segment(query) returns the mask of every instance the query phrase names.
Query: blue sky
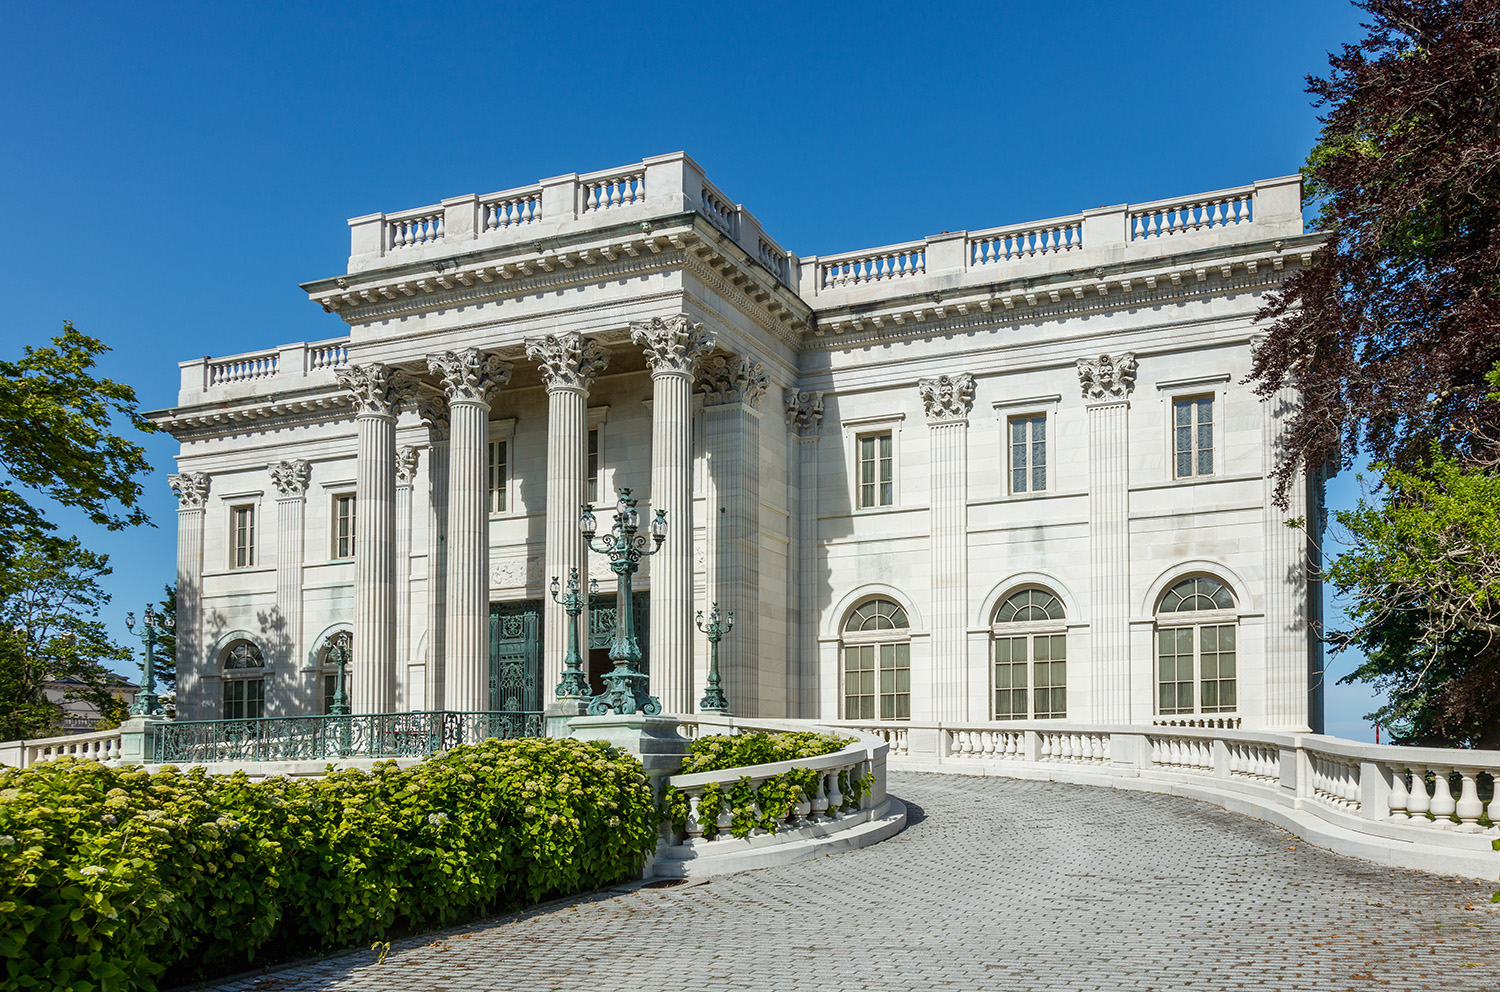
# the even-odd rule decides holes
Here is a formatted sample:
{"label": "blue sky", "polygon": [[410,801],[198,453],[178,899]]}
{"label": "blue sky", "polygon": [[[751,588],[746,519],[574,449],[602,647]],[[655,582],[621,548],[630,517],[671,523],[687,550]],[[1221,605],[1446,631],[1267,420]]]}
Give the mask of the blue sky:
{"label": "blue sky", "polygon": [[[613,166],[682,148],[789,249],[808,256],[1246,183],[1297,171],[1318,131],[1302,78],[1326,68],[1326,52],[1358,37],[1359,11],[1336,0],[1266,1],[1252,7],[1194,2],[1127,3],[597,4],[13,4],[7,9],[0,89],[0,270],[8,306],[0,327],[0,354],[45,341],[67,320],[112,345],[104,373],[135,385],[144,409],[175,402],[178,360],[339,336],[345,325],[306,300],[297,283],[342,272],[349,246],[345,218]],[[114,536],[76,528],[116,563],[108,618],[117,625],[175,574],[175,501],[165,483],[176,445],[155,436],[146,506],[159,528]],[[1330,685],[1329,732],[1368,740],[1366,691]],[[1336,506],[1353,500],[1353,477],[1341,477],[1330,491]]]}

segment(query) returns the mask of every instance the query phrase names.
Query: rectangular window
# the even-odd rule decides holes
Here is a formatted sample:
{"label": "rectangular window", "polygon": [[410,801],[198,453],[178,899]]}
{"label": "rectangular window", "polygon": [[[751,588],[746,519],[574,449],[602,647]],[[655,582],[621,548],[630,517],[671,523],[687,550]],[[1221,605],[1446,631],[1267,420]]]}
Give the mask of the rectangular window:
{"label": "rectangular window", "polygon": [[1202,713],[1233,712],[1237,709],[1236,678],[1236,629],[1234,625],[1200,627],[1201,677],[1200,689]]}
{"label": "rectangular window", "polygon": [[1066,718],[1066,635],[1038,635],[1033,638],[1035,685],[1035,719],[1055,718]]}
{"label": "rectangular window", "polygon": [[909,643],[878,644],[879,652],[880,719],[910,719],[910,678]]}
{"label": "rectangular window", "polygon": [[233,679],[224,681],[224,720],[240,720],[261,719],[264,714],[264,680],[257,679]]}
{"label": "rectangular window", "polygon": [[1013,493],[1038,492],[1045,491],[1047,487],[1046,470],[1046,417],[1041,414],[1010,418],[1010,455],[1011,489]]}
{"label": "rectangular window", "polygon": [[1193,666],[1193,628],[1162,629],[1158,633],[1158,712],[1164,715],[1194,713],[1193,686],[1194,681]]}
{"label": "rectangular window", "polygon": [[893,446],[891,432],[859,436],[856,440],[858,491],[857,505],[860,509],[893,505]]}
{"label": "rectangular window", "polygon": [[1212,395],[1174,399],[1174,444],[1175,474],[1178,479],[1212,475],[1214,471],[1213,422],[1214,415]]}
{"label": "rectangular window", "polygon": [[1028,678],[1027,637],[996,637],[995,642],[995,720],[1028,718],[1027,701]]}
{"label": "rectangular window", "polygon": [[876,705],[875,645],[871,645],[847,646],[845,654],[844,714],[846,719],[875,719]]}
{"label": "rectangular window", "polygon": [[490,513],[507,513],[508,455],[508,442],[504,440],[489,441],[488,448],[487,470]]}
{"label": "rectangular window", "polygon": [[356,497],[352,495],[334,496],[334,537],[333,558],[338,559],[352,558],[354,554],[354,547],[356,512]]}
{"label": "rectangular window", "polygon": [[231,567],[236,568],[255,567],[255,509],[253,505],[233,507],[231,511]]}
{"label": "rectangular window", "polygon": [[587,501],[591,503],[597,503],[599,499],[599,470],[601,457],[599,428],[589,428],[587,433],[586,496]]}

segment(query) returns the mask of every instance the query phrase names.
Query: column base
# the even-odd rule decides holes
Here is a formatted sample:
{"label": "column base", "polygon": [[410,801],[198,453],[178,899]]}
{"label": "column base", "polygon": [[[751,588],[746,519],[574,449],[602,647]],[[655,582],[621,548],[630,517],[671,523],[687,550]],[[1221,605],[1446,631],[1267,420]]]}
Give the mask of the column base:
{"label": "column base", "polygon": [[586,715],[589,699],[582,696],[560,696],[546,706],[544,713],[545,736],[549,738],[564,738],[572,736],[568,722],[574,718]]}

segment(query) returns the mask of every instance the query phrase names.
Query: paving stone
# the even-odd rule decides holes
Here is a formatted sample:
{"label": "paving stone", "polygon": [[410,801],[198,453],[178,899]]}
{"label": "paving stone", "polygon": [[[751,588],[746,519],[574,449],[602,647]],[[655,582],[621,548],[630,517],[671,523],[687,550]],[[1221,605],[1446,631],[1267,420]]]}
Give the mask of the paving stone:
{"label": "paving stone", "polygon": [[1500,989],[1500,911],[1488,901],[1496,885],[1390,868],[1314,849],[1276,827],[1193,800],[1062,784],[892,772],[889,791],[909,804],[909,826],[900,835],[868,849],[671,888],[595,894],[533,912],[397,943],[382,964],[368,950],[318,960],[216,987],[237,992],[398,989],[422,992],[516,989],[659,990],[692,992],[797,988],[907,992],[914,989],[959,990],[1107,989],[1141,991],[1189,989]]}

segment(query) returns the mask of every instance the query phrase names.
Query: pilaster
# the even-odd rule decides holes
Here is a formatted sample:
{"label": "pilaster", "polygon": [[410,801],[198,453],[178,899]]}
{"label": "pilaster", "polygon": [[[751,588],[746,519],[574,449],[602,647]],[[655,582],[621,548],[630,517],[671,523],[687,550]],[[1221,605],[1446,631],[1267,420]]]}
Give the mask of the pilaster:
{"label": "pilaster", "polygon": [[181,719],[205,719],[211,717],[211,701],[204,698],[201,679],[210,662],[205,658],[201,604],[204,512],[209,488],[209,476],[204,473],[185,473],[168,477],[169,484],[178,496],[177,591],[176,660],[178,712]]}
{"label": "pilaster", "polygon": [[427,357],[428,369],[442,379],[448,400],[450,423],[446,582],[446,700],[448,709],[471,712],[490,710],[488,639],[489,606],[488,551],[488,517],[486,507],[486,453],[490,393],[510,381],[511,367],[494,356],[469,349]]}
{"label": "pilaster", "polygon": [[933,666],[931,696],[935,720],[960,722],[969,719],[968,704],[967,644],[965,635],[968,592],[967,529],[967,447],[968,417],[975,394],[975,380],[968,372],[919,380],[918,387],[930,427],[929,473],[931,517]]}
{"label": "pilaster", "polygon": [[396,525],[396,584],[397,594],[396,637],[399,692],[398,705],[402,711],[420,710],[422,705],[413,705],[423,699],[422,690],[410,684],[408,674],[413,655],[411,611],[412,491],[417,469],[417,452],[414,446],[403,446],[397,449],[395,503]]}
{"label": "pilaster", "polygon": [[[546,544],[544,558],[545,576],[565,578],[571,568],[578,568],[580,575],[588,575],[579,522],[585,492],[587,401],[593,379],[607,367],[610,353],[597,342],[575,332],[529,338],[526,343],[527,357],[539,365],[548,395]],[[570,619],[560,605],[548,598],[544,600],[543,683],[546,694],[560,681]],[[578,616],[580,643],[587,643],[587,610]]]}
{"label": "pilaster", "polygon": [[1132,353],[1077,360],[1077,370],[1088,413],[1089,445],[1090,630],[1093,712],[1073,717],[1111,724],[1130,723],[1130,695],[1128,496],[1128,398],[1133,388],[1137,363]]}
{"label": "pilaster", "polygon": [[795,464],[796,502],[795,559],[798,563],[798,581],[789,584],[796,589],[796,613],[793,644],[789,645],[790,667],[797,678],[788,684],[789,705],[796,693],[796,709],[787,716],[812,719],[819,716],[818,653],[817,621],[820,581],[818,525],[819,479],[819,441],[823,411],[823,393],[788,389],[784,394],[785,423],[793,442]]}
{"label": "pilaster", "polygon": [[698,386],[704,393],[704,441],[709,487],[707,533],[710,537],[707,577],[708,598],[737,616],[733,632],[719,644],[721,682],[732,712],[744,716],[782,716],[781,712],[766,713],[764,696],[787,696],[780,686],[764,684],[769,680],[782,681],[786,673],[763,668],[760,646],[760,577],[759,562],[760,516],[760,425],[758,405],[769,384],[763,366],[752,358],[738,356],[713,358],[700,363]]}
{"label": "pilaster", "polygon": [[[276,608],[280,615],[282,640],[285,651],[284,657],[275,659],[278,667],[283,667],[288,679],[304,676],[299,661],[302,656],[301,628],[303,545],[305,521],[306,490],[310,477],[310,465],[304,459],[273,462],[268,469],[277,495]],[[295,699],[303,712],[314,712],[306,708],[316,697],[310,685],[302,685],[291,691],[267,693],[268,716],[302,715],[290,711],[289,701]],[[310,682],[314,688],[318,678],[314,674]]]}
{"label": "pilaster", "polygon": [[427,645],[424,663],[424,681],[423,708],[430,711],[446,709],[446,577],[450,422],[446,398],[439,396],[427,396],[417,403],[417,412],[429,430],[427,473],[429,499],[427,581]]}
{"label": "pilaster", "polygon": [[[1287,422],[1296,412],[1300,403],[1296,389],[1284,388],[1262,401],[1264,466],[1263,523],[1265,567],[1265,721],[1269,730],[1310,731],[1310,679],[1316,675],[1311,670],[1308,579],[1309,575],[1308,501],[1306,480],[1300,472],[1288,490],[1285,510],[1274,503],[1275,470],[1287,456],[1285,431]],[[1302,527],[1287,526],[1292,519],[1302,519]]]}
{"label": "pilaster", "polygon": [[354,395],[357,439],[355,554],[356,563],[351,708],[353,713],[378,713],[394,711],[396,690],[395,486],[396,482],[395,422],[398,406],[413,386],[407,374],[379,363],[338,369],[337,380]]}

